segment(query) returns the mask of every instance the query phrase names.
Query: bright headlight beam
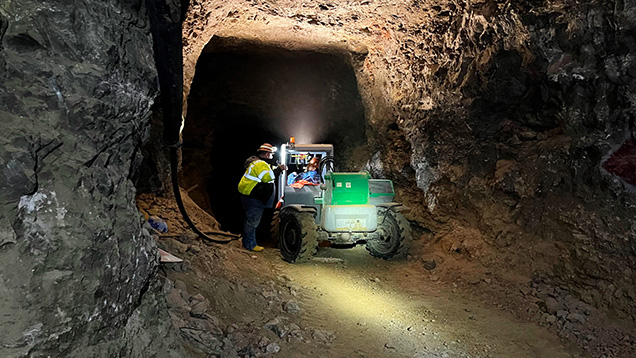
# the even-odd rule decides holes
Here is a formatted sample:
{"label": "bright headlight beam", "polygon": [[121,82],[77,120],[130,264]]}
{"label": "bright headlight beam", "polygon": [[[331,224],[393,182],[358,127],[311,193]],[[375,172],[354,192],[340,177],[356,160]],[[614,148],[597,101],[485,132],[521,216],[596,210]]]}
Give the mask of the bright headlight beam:
{"label": "bright headlight beam", "polygon": [[286,164],[286,144],[282,144],[281,147],[280,157],[281,159],[281,164]]}

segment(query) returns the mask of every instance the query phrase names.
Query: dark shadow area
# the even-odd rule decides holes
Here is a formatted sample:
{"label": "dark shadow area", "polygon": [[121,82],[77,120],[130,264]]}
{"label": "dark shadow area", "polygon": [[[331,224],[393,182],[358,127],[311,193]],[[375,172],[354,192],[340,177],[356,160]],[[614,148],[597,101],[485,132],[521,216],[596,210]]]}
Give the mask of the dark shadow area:
{"label": "dark shadow area", "polygon": [[[224,230],[241,233],[243,217],[237,186],[244,171],[244,161],[265,141],[278,147],[292,136],[296,137],[298,143],[330,143],[335,145],[336,160],[346,158],[356,146],[366,144],[364,109],[361,102],[353,69],[338,56],[308,51],[292,51],[214,38],[200,56],[188,101],[188,113],[183,134],[183,161],[181,177],[182,186],[200,206],[214,215]],[[269,220],[266,214],[261,222],[268,231]]]}

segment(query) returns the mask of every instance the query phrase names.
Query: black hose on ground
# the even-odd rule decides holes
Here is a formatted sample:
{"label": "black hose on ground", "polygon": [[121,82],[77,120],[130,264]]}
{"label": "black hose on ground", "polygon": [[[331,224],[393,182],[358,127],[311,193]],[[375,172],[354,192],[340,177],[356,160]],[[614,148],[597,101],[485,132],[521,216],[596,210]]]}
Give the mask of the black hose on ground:
{"label": "black hose on ground", "polygon": [[239,235],[221,232],[213,232],[217,235],[230,236],[234,239],[226,240],[217,240],[200,231],[188,216],[182,201],[178,180],[178,155],[181,144],[180,132],[182,124],[183,102],[183,65],[182,42],[182,25],[189,4],[189,0],[174,1],[170,0],[151,0],[146,3],[153,41],[153,50],[160,88],[163,120],[163,144],[170,149],[171,175],[174,194],[180,211],[188,226],[199,236],[209,241],[222,244],[226,244],[239,239]]}
{"label": "black hose on ground", "polygon": [[190,228],[199,236],[207,240],[215,243],[224,244],[240,239],[240,235],[222,232],[215,232],[215,234],[220,235],[233,237],[232,239],[226,240],[219,240],[211,237],[200,231],[192,221],[187,213],[181,197],[180,189],[178,179],[178,159],[179,147],[171,147],[170,150],[171,174],[172,183],[175,199],[179,209],[184,219]]}

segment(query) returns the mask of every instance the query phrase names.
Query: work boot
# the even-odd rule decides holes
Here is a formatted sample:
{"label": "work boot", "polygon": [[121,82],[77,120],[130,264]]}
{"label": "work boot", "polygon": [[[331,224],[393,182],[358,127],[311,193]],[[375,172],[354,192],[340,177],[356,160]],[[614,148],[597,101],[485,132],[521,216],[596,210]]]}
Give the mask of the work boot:
{"label": "work boot", "polygon": [[250,251],[259,252],[264,250],[264,247],[260,246],[256,245],[258,246],[256,246]]}

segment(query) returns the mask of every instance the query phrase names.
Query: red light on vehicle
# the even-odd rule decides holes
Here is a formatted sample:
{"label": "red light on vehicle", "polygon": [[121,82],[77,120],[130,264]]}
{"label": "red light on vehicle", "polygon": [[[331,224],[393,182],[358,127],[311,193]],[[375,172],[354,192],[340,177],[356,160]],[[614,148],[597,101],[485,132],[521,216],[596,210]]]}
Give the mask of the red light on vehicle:
{"label": "red light on vehicle", "polygon": [[290,137],[290,141],[289,139],[290,144],[295,144],[295,137]]}

